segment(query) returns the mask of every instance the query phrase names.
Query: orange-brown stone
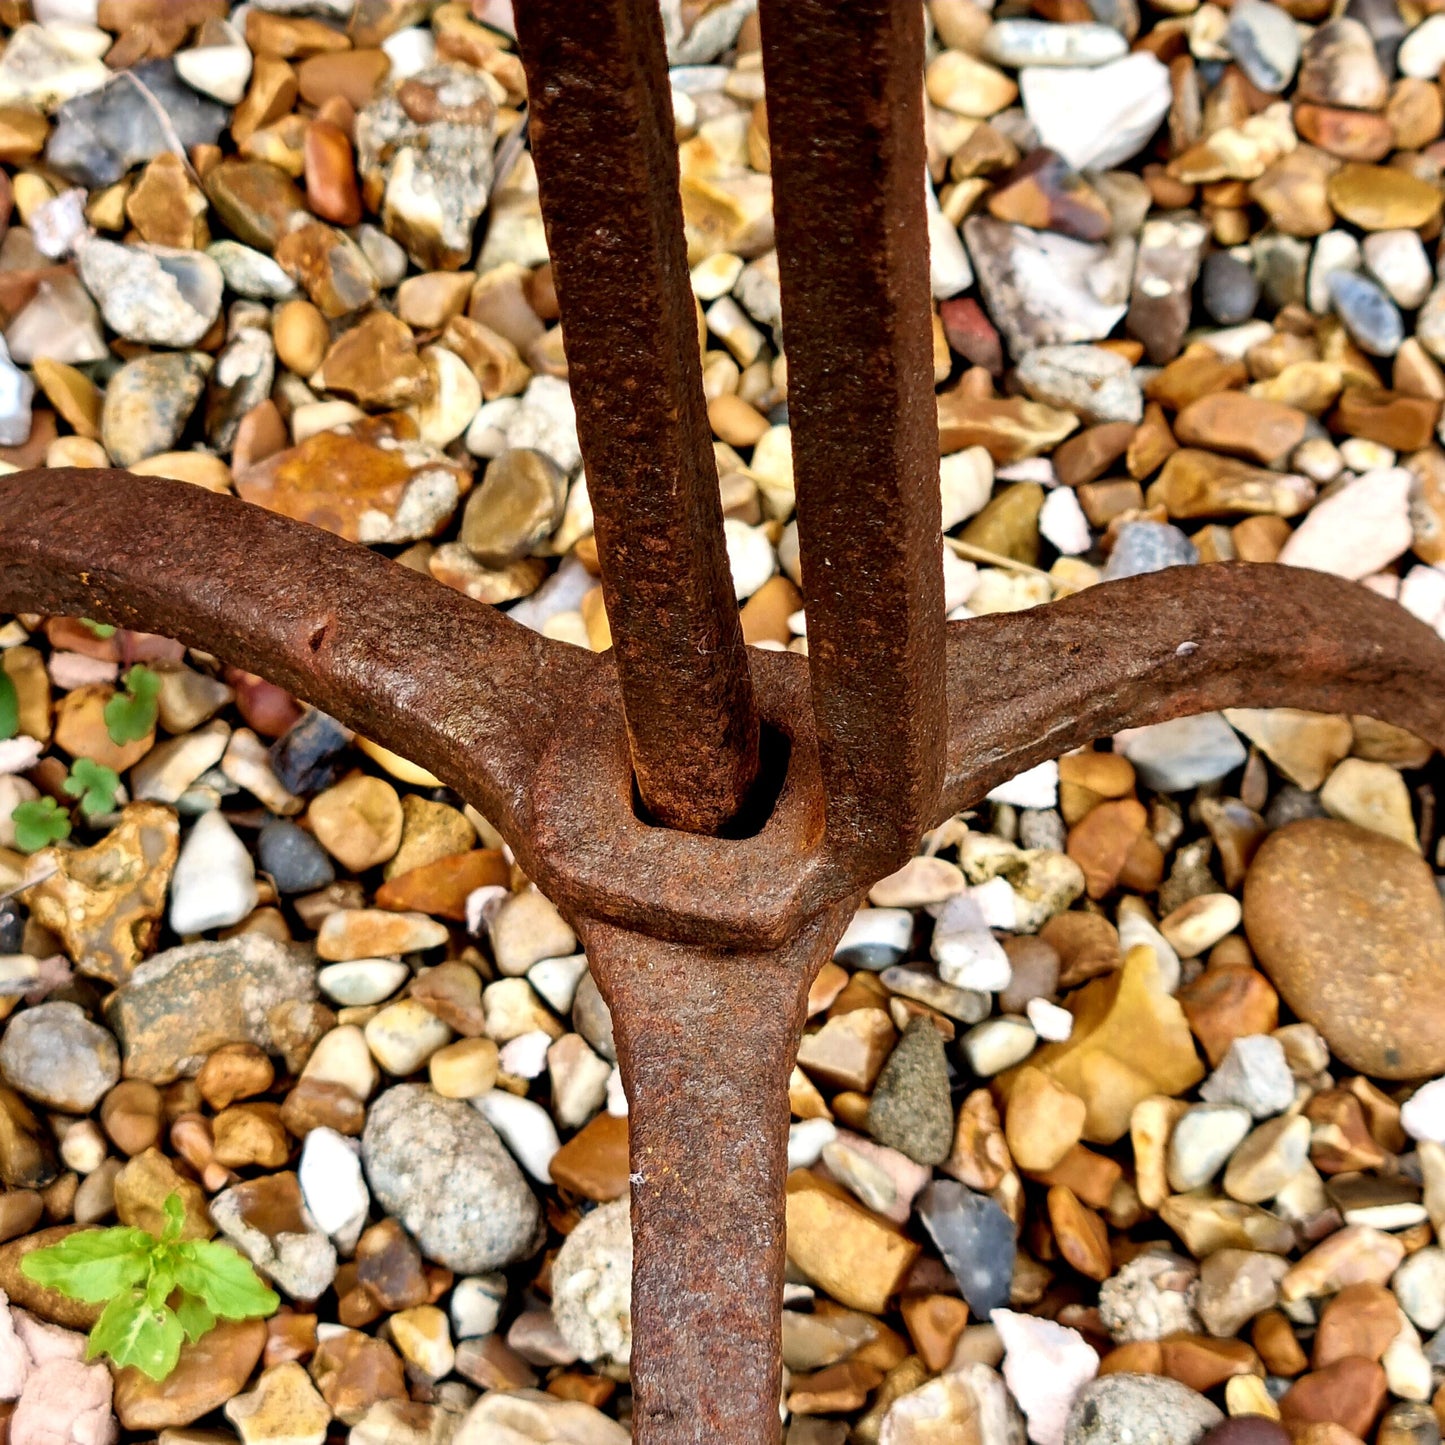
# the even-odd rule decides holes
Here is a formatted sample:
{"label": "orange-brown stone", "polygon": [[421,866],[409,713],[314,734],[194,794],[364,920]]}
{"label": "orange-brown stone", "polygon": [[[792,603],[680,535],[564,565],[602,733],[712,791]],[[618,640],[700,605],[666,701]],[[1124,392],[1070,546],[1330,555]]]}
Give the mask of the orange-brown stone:
{"label": "orange-brown stone", "polygon": [[440,529],[449,519],[456,502],[470,486],[470,476],[464,467],[407,442],[416,435],[409,419],[395,415],[358,423],[347,432],[326,431],[270,458],[235,479],[236,491],[243,499],[355,541],[416,540],[406,533],[425,529],[398,527],[395,516],[415,482],[434,490],[439,480],[444,482],[442,502],[451,497],[451,506],[437,506],[428,535]]}

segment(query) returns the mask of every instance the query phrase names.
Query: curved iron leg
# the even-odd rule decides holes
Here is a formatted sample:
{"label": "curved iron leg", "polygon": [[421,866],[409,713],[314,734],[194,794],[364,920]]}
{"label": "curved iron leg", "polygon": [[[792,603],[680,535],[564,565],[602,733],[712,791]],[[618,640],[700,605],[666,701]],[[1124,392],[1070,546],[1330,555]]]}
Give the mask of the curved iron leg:
{"label": "curved iron leg", "polygon": [[954,708],[950,723],[948,778],[937,816],[965,808],[1020,771],[1119,730],[1226,707],[1293,707],[1325,712],[1366,714],[1402,727],[1445,750],[1445,641],[1393,602],[1336,576],[1277,565],[1214,564],[1179,568],[1114,582],[1036,609],[952,623],[948,630],[949,689]]}

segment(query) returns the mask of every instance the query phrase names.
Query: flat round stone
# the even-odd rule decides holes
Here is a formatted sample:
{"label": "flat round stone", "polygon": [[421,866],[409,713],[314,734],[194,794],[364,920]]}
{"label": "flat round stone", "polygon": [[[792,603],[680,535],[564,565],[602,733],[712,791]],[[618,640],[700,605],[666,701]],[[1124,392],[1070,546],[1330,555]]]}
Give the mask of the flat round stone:
{"label": "flat round stone", "polygon": [[1264,842],[1251,865],[1245,884],[1244,924],[1260,963],[1293,1011],[1320,1031],[1335,1054],[1349,1066],[1379,1078],[1402,1079],[1436,1075],[1445,1070],[1445,910],[1430,867],[1411,849],[1378,833],[1336,820],[1304,819],[1281,828]]}

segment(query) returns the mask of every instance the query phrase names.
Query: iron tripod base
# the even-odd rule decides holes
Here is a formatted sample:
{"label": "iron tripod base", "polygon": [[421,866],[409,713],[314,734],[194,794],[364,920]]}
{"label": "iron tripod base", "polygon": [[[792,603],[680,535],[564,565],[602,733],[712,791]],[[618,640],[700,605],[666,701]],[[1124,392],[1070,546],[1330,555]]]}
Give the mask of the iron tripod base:
{"label": "iron tripod base", "polygon": [[789,1123],[788,1081],[803,1027],[809,988],[854,911],[847,905],[825,911],[779,949],[752,953],[725,952],[663,942],[601,923],[578,923],[591,969],[612,1010],[618,1058],[629,1101],[632,1218],[634,1245],[631,1377],[634,1400],[633,1439],[639,1445],[775,1445],[780,1439],[780,1334],[785,1255],[784,1207]]}

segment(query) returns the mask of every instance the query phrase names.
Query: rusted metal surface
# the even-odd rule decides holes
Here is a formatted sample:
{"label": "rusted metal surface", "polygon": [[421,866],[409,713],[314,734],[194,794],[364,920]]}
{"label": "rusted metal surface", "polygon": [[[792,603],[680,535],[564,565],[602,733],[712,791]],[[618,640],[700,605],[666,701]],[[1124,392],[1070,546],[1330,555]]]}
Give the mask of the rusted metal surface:
{"label": "rusted metal surface", "polygon": [[922,105],[923,9],[915,0],[763,0],[760,6],[793,449],[815,724],[826,792],[830,850],[854,858],[859,873],[892,871],[911,853],[942,782],[947,720],[936,403],[934,399]]}
{"label": "rusted metal surface", "polygon": [[[916,846],[922,831],[1028,766],[1118,729],[1223,706],[1291,706],[1374,715],[1445,747],[1445,643],[1390,602],[1334,577],[1277,567],[1229,565],[1182,569],[1116,582],[1031,612],[942,624],[937,485],[923,272],[918,7],[903,0],[763,0],[810,659],[743,650],[727,568],[686,273],[660,32],[645,0],[531,0],[518,15],[532,85],[531,118],[616,649],[598,657],[544,638],[418,574],[322,532],[180,483],[99,471],[39,471],[0,478],[0,608],[84,616],[165,633],[261,674],[441,777],[497,824],[525,867],[574,922],[611,1006],[630,1107],[634,1234],[634,1438],[644,1445],[770,1445],[777,1440],[788,1081],[810,983],[863,889]],[[788,746],[775,801],[719,837],[755,778],[759,718]],[[652,822],[633,807],[634,773]]]}
{"label": "rusted metal surface", "polygon": [[1294,707],[1329,713],[1362,713],[1407,729],[1445,751],[1445,643],[1425,625],[1385,598],[1337,576],[1277,565],[1232,563],[1187,567],[1111,582],[1037,609],[949,624],[948,676],[955,709],[949,737],[948,776],[937,816],[975,804],[996,785],[1035,764],[1122,729],[1225,707]]}
{"label": "rusted metal surface", "polygon": [[702,387],[696,305],[689,282],[670,95],[660,16],[650,0],[531,0],[516,11],[529,92],[529,128],[565,334],[568,368],[596,528],[604,592],[633,763],[642,801],[663,825],[700,833],[716,832],[739,810],[758,770],[758,725],[723,537],[720,494]]}
{"label": "rusted metal surface", "polygon": [[634,1253],[631,1374],[634,1393],[634,1439],[658,1445],[703,1445],[703,1441],[763,1445],[780,1438],[780,1323],[785,1257],[783,1200],[790,1115],[787,1084],[801,1034],[808,986],[851,916],[851,906],[834,906],[808,922],[777,951],[717,953],[659,941],[601,924],[583,924],[582,938],[593,971],[613,1013],[619,1060],[629,1101]]}
{"label": "rusted metal surface", "polygon": [[550,732],[558,699],[579,687],[598,662],[583,651],[549,643],[498,613],[360,546],[245,503],[178,482],[97,469],[53,469],[0,477],[0,608],[81,616],[164,633],[276,682],[364,735],[405,754],[463,792],[508,836],[524,836],[535,756]]}

